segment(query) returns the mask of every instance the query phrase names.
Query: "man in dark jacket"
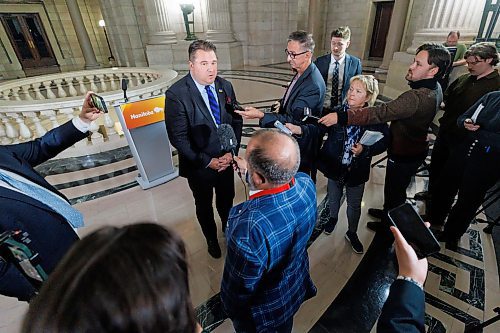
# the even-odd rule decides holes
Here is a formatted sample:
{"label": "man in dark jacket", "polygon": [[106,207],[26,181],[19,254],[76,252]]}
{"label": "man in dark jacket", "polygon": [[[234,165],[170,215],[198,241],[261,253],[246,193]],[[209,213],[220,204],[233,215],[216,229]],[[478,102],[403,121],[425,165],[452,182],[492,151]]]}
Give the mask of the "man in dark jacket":
{"label": "man in dark jacket", "polygon": [[452,199],[442,195],[446,188],[454,187],[457,179],[442,177],[445,164],[456,164],[461,162],[450,160],[450,156],[459,156],[452,152],[463,143],[467,137],[467,130],[462,126],[457,126],[457,119],[484,95],[500,89],[500,74],[494,67],[499,61],[499,57],[494,45],[489,43],[479,43],[472,46],[466,51],[465,56],[467,62],[469,73],[463,75],[453,82],[444,94],[444,115],[439,119],[440,127],[432,152],[429,184],[430,202],[430,221],[433,228],[438,228],[443,225],[450,206],[447,202]]}
{"label": "man in dark jacket", "polygon": [[[0,146],[0,233],[19,230],[28,233],[31,241],[29,247],[32,252],[37,253],[40,266],[47,273],[51,273],[59,261],[78,238],[74,229],[83,226],[83,216],[76,209],[72,208],[66,197],[46,181],[34,168],[81,140],[87,137],[90,123],[98,117],[100,113],[90,102],[90,91],[85,98],[80,115],[72,120],[47,132],[44,136],[33,141],[12,145]],[[6,262],[0,258],[0,294],[17,298],[22,301],[29,301],[35,294],[36,290],[24,275],[11,263]]]}
{"label": "man in dark jacket", "polygon": [[335,28],[331,33],[331,54],[327,54],[316,59],[314,63],[320,72],[326,84],[326,90],[323,114],[329,113],[334,107],[342,105],[343,101],[346,96],[349,84],[351,78],[362,73],[361,60],[356,57],[347,53],[346,51],[350,44],[350,40],[351,32],[348,26]]}
{"label": "man in dark jacket", "polygon": [[200,40],[192,42],[188,52],[190,73],[175,83],[166,93],[166,124],[170,141],[174,147],[178,150],[180,175],[186,177],[195,201],[197,218],[207,242],[209,254],[215,258],[221,258],[221,251],[217,238],[217,231],[212,204],[214,189],[216,196],[216,207],[220,217],[223,231],[225,227],[235,194],[234,189],[234,178],[232,168],[228,168],[232,160],[232,154],[221,150],[221,143],[217,134],[217,129],[223,124],[229,124],[235,132],[238,146],[241,140],[242,126],[242,120],[240,116],[234,113],[233,104],[236,99],[231,83],[217,76],[217,59],[215,45],[207,41]]}
{"label": "man in dark jacket", "polygon": [[[440,44],[424,44],[418,48],[413,62],[410,66],[406,77],[412,89],[403,93],[397,98],[386,104],[349,111],[343,114],[331,113],[320,119],[319,123],[329,126],[337,123],[344,124],[364,125],[391,122],[390,128],[391,142],[388,149],[388,158],[384,188],[384,203],[383,210],[377,209],[369,209],[369,213],[376,217],[385,218],[387,211],[400,205],[406,201],[406,190],[412,178],[426,157],[428,152],[427,131],[441,102],[441,91],[437,81],[443,74],[451,61],[449,52]],[[368,222],[368,228],[379,231],[381,224]]]}
{"label": "man in dark jacket", "polygon": [[[280,104],[280,108],[278,114],[268,113],[264,113],[253,107],[248,107],[243,111],[236,111],[245,119],[259,119],[260,126],[266,128],[272,128],[277,119],[283,124],[290,123],[297,125],[302,125],[302,120],[304,117],[304,108],[309,108],[313,116],[320,116],[322,111],[325,94],[325,84],[321,74],[312,61],[312,56],[315,45],[311,35],[304,31],[297,31],[290,34],[285,52],[289,63],[295,74]],[[308,174],[314,169],[313,165],[316,155],[317,138],[312,138],[307,126],[303,126],[302,136],[297,139],[301,152],[301,164],[299,170]]]}

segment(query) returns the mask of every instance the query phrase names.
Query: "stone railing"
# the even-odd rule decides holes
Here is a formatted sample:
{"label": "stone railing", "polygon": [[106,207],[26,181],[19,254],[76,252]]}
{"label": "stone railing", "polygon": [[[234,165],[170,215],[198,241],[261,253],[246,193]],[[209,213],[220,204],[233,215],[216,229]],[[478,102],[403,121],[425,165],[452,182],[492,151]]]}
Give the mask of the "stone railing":
{"label": "stone railing", "polygon": [[[108,137],[116,134],[114,127],[117,118],[114,112],[113,105],[124,101],[121,86],[121,79],[128,79],[127,97],[131,101],[163,94],[177,76],[177,72],[169,69],[135,68],[110,68],[88,71],[68,72],[28,78],[10,81],[0,84],[0,144],[9,144],[32,140],[43,135],[48,130],[72,118],[80,112],[83,98],[87,91],[91,90],[103,97],[111,114],[106,114],[90,127],[95,132],[101,124],[105,126]],[[102,142],[102,136],[98,133],[94,133],[93,143]]]}

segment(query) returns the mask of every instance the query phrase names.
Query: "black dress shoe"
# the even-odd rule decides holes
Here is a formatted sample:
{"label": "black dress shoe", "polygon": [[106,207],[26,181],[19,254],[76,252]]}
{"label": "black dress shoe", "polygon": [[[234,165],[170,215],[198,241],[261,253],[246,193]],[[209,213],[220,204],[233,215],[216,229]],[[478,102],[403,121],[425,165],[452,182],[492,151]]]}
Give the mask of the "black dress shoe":
{"label": "black dress shoe", "polygon": [[458,240],[447,240],[445,244],[445,248],[452,251],[457,252],[458,248]]}
{"label": "black dress shoe", "polygon": [[377,232],[383,229],[384,224],[382,222],[374,221],[369,221],[371,222],[367,222],[367,227],[371,230]]}
{"label": "black dress shoe", "polygon": [[430,192],[426,191],[422,191],[415,194],[413,198],[414,200],[423,201],[430,200],[431,197]]}
{"label": "black dress shoe", "polygon": [[214,258],[216,259],[221,258],[221,250],[217,240],[207,240],[208,249],[208,253]]}
{"label": "black dress shoe", "polygon": [[368,210],[368,214],[375,218],[377,218],[382,219],[385,214],[383,210],[382,209],[370,208]]}

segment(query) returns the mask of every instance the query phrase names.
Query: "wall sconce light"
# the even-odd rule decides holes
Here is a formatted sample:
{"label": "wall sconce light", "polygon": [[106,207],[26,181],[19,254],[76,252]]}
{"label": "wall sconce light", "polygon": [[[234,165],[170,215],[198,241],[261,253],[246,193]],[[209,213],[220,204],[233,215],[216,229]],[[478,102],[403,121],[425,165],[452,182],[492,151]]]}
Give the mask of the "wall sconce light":
{"label": "wall sconce light", "polygon": [[108,61],[111,62],[111,61],[115,61],[110,44],[107,33],[105,26],[105,21],[103,20],[99,20],[98,25],[103,28],[106,39],[110,54],[110,57],[108,57]]}
{"label": "wall sconce light", "polygon": [[[187,34],[185,40],[187,41],[196,40],[197,38],[194,33],[194,5],[192,4],[180,4],[181,9],[183,13],[184,22]],[[188,15],[192,15],[192,19],[190,20],[189,21]]]}

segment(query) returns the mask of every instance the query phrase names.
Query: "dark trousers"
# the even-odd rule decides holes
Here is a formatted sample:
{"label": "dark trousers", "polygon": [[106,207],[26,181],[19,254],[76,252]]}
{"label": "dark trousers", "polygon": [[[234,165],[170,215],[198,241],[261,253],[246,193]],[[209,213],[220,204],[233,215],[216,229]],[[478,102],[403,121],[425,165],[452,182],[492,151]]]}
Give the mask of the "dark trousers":
{"label": "dark trousers", "polygon": [[204,235],[207,240],[217,240],[217,231],[212,203],[215,189],[215,198],[216,208],[222,222],[222,228],[224,231],[235,194],[234,185],[234,172],[230,166],[224,172],[218,172],[208,168],[195,172],[187,178],[189,186],[193,194],[196,208],[196,215]]}
{"label": "dark trousers", "polygon": [[[442,223],[449,213],[448,219],[444,229],[444,234],[447,239],[452,240],[458,240],[466,231],[477,210],[483,201],[487,190],[493,186],[500,178],[500,152],[492,151],[488,144],[477,141],[472,138],[461,144],[453,151],[444,167],[440,178],[432,198],[433,202],[432,208],[433,222],[436,221],[436,224]],[[453,201],[458,192],[457,201],[452,209]]]}
{"label": "dark trousers", "polygon": [[455,139],[448,138],[447,136],[439,133],[434,143],[434,144],[431,156],[431,162],[429,171],[429,186],[428,190],[432,197],[433,193],[433,189],[441,177],[444,167],[447,163],[451,155],[452,151],[458,147],[463,140]]}
{"label": "dark trousers", "polygon": [[[257,329],[256,328],[251,318],[249,317],[246,319],[232,319],[233,324],[236,333],[257,333]],[[293,324],[293,316],[286,321],[286,322],[281,325],[263,330],[260,330],[258,333],[288,333],[292,332]]]}
{"label": "dark trousers", "polygon": [[405,203],[407,197],[406,190],[410,183],[412,178],[416,173],[418,169],[425,159],[424,155],[421,157],[403,161],[389,157],[387,164],[384,188],[384,211],[386,212]]}

